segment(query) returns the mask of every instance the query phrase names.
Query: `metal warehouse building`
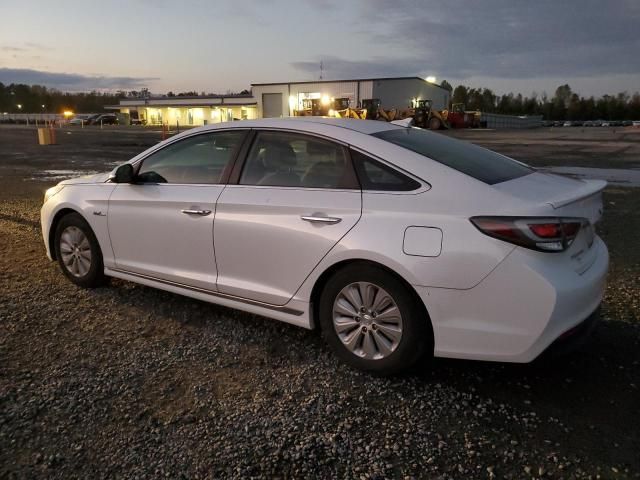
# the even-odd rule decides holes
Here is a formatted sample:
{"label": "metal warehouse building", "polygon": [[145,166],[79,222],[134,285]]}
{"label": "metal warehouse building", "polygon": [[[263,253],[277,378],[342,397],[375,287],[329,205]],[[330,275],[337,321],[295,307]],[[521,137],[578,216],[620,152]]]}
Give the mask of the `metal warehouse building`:
{"label": "metal warehouse building", "polygon": [[349,98],[351,108],[359,107],[361,100],[372,99],[379,99],[385,109],[411,107],[414,101],[430,99],[434,108],[438,110],[449,108],[450,94],[448,90],[418,77],[396,77],[394,78],[376,78],[330,81],[290,82],[282,83],[260,83],[252,84],[252,91],[257,107],[257,117],[270,117],[293,116],[294,110],[302,109],[304,100],[310,99],[333,98]]}
{"label": "metal warehouse building", "polygon": [[430,83],[419,77],[397,77],[393,78],[376,78],[330,81],[318,81],[275,83],[260,83],[252,84],[252,95],[210,95],[193,97],[181,96],[170,97],[130,98],[122,99],[118,105],[109,106],[105,108],[119,111],[124,119],[137,119],[149,125],[157,125],[165,123],[172,125],[196,126],[226,121],[272,117],[285,117],[294,115],[294,110],[302,109],[305,101],[316,99],[348,98],[350,107],[355,108],[361,105],[362,100],[371,99],[379,99],[382,107],[386,109],[411,107],[415,101],[429,99],[436,110],[448,109],[450,98],[449,91],[433,83]]}

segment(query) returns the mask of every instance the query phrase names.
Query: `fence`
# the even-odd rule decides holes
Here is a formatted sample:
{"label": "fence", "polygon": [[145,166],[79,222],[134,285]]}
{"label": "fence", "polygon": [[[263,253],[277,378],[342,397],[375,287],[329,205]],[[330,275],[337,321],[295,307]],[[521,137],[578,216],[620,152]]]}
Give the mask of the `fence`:
{"label": "fence", "polygon": [[518,116],[504,115],[489,113],[482,113],[481,118],[481,123],[483,127],[495,129],[523,129],[541,127],[543,116]]}
{"label": "fence", "polygon": [[64,122],[65,118],[63,114],[43,113],[0,113],[0,123],[11,123],[41,125],[52,122],[59,123]]}

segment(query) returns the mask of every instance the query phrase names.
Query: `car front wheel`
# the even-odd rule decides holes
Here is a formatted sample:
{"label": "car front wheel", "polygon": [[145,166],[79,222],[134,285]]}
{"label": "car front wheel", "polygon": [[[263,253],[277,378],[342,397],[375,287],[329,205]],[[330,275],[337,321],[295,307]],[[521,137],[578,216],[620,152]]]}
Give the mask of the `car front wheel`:
{"label": "car front wheel", "polygon": [[327,283],[321,295],[319,309],[319,317],[323,336],[338,356],[351,366],[382,375],[391,375],[406,369],[415,363],[429,347],[431,337],[429,320],[414,298],[402,282],[384,270],[372,265],[365,264],[350,266],[334,274]]}
{"label": "car front wheel", "polygon": [[89,225],[82,216],[76,213],[72,213],[63,217],[58,224],[55,231],[55,254],[64,275],[77,285],[88,288],[98,287],[106,283],[101,251],[97,240]]}

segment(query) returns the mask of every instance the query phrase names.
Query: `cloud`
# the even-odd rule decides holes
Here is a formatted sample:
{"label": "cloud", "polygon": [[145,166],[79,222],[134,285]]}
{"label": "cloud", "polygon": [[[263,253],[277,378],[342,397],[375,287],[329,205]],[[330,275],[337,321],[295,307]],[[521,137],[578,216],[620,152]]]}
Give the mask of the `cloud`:
{"label": "cloud", "polygon": [[23,52],[27,50],[26,48],[14,46],[4,45],[6,46],[0,46],[0,51],[5,52]]}
{"label": "cloud", "polygon": [[34,42],[25,42],[24,45],[28,48],[34,50],[47,51],[49,51],[56,50],[52,47],[44,45]]}
{"label": "cloud", "polygon": [[341,79],[396,76],[413,76],[418,74],[420,65],[417,65],[414,59],[408,58],[394,58],[374,57],[370,59],[355,60],[351,60],[329,55],[318,57],[318,60],[292,62],[291,66],[297,70],[301,71],[313,77],[318,77],[320,70],[320,62],[322,59],[323,65],[323,77],[326,79]]}
{"label": "cloud", "polygon": [[37,43],[33,42],[25,42],[20,45],[0,45],[0,51],[5,52],[19,52],[46,51],[50,51],[54,50],[54,48]]}
{"label": "cloud", "polygon": [[159,79],[155,77],[140,77],[92,76],[70,73],[58,73],[27,69],[0,68],[0,82],[7,84],[14,83],[20,83],[32,85],[42,85],[68,91],[81,91],[97,89],[124,89],[145,87],[150,83]]}
{"label": "cloud", "polygon": [[640,74],[640,36],[637,32],[640,24],[640,3],[635,0],[612,0],[605,2],[590,0],[573,1],[539,0],[534,2],[521,0],[484,0],[480,2],[457,0],[427,2],[406,0],[368,0],[360,5],[360,20],[358,33],[382,51],[397,51],[397,54],[355,60],[329,56],[292,63],[295,69],[316,73],[321,58],[329,75],[336,77],[379,75],[435,74],[440,78],[463,79],[476,76],[521,79],[561,77],[593,77],[617,74]]}

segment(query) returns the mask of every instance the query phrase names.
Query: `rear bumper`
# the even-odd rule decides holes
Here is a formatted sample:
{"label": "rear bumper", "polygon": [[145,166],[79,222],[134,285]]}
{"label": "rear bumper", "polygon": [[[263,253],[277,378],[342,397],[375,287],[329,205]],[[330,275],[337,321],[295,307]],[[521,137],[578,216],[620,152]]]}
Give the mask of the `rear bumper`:
{"label": "rear bumper", "polygon": [[587,341],[600,322],[600,306],[582,322],[562,334],[541,353],[537,359],[542,360],[562,356],[571,353],[584,345]]}
{"label": "rear bumper", "polygon": [[595,259],[589,269],[580,274],[559,259],[550,263],[548,258],[519,249],[514,250],[496,269],[474,288],[466,290],[415,287],[430,315],[434,332],[435,356],[523,363],[531,362],[569,331],[589,319],[596,312],[601,302],[604,291],[609,262],[608,252],[602,240],[597,237],[594,241]]}

